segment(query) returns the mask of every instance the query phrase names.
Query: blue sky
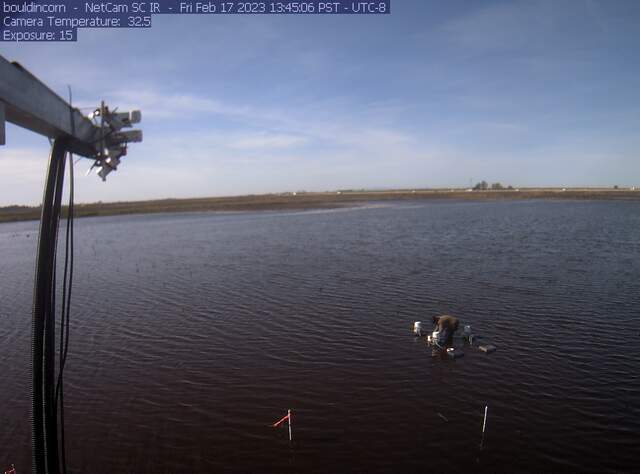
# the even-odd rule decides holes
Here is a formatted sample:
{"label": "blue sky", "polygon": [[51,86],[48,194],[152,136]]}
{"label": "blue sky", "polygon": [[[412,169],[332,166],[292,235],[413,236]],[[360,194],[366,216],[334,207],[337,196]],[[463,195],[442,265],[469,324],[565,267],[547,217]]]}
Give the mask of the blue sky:
{"label": "blue sky", "polygon": [[[64,97],[70,83],[76,106],[93,107],[102,99],[122,110],[139,107],[143,113],[144,143],[133,145],[119,168],[104,184],[94,175],[84,177],[89,161],[78,162],[76,197],[83,202],[355,188],[400,188],[464,186],[482,179],[520,186],[640,186],[640,3],[632,0],[454,1],[394,0],[391,16],[155,16],[151,30],[80,30],[77,44],[0,44],[0,55],[20,62]],[[6,146],[0,149],[0,205],[40,202],[49,144],[45,138],[9,125]]]}

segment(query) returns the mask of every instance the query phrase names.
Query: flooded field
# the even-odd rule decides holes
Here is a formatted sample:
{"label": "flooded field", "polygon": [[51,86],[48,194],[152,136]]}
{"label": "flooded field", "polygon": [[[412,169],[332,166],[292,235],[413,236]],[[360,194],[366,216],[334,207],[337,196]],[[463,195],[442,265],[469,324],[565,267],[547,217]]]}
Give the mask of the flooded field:
{"label": "flooded field", "polygon": [[[566,201],[436,202],[386,202],[352,209],[269,212],[168,214],[88,218],[76,221],[76,261],[69,358],[65,372],[68,463],[72,472],[442,472],[637,472],[640,406],[640,202]],[[32,287],[37,237],[37,222],[0,224],[0,358],[2,419],[0,467],[14,463],[19,473],[30,471],[30,340]],[[413,322],[443,313],[453,314],[499,349],[490,356],[468,346],[459,360],[431,356],[431,349],[410,333]],[[286,430],[269,426],[293,409],[293,444],[289,444]],[[480,450],[484,406],[489,406],[486,434]]]}

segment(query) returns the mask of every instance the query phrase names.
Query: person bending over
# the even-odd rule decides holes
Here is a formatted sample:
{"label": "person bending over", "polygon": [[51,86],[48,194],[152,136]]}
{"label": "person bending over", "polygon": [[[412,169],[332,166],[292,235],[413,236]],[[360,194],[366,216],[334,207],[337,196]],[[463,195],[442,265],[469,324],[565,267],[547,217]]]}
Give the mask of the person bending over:
{"label": "person bending over", "polygon": [[440,316],[434,316],[433,318],[434,330],[438,330],[440,333],[439,341],[444,341],[444,345],[450,345],[452,342],[453,335],[457,330],[459,326],[459,322],[457,318],[453,316],[447,315]]}

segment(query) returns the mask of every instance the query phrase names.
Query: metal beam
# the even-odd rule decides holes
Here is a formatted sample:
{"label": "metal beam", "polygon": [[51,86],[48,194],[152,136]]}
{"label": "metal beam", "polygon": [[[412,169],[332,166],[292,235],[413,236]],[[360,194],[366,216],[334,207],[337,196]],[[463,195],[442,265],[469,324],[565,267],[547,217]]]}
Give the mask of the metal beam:
{"label": "metal beam", "polygon": [[[4,57],[0,56],[0,103],[4,103],[4,113],[6,121],[54,139],[66,136],[70,138],[68,150],[79,155],[87,157],[96,157],[96,144],[100,136],[100,129],[95,125],[77,109],[72,107],[33,75],[19,64],[7,61]],[[0,145],[4,143],[2,112],[0,108]]]}

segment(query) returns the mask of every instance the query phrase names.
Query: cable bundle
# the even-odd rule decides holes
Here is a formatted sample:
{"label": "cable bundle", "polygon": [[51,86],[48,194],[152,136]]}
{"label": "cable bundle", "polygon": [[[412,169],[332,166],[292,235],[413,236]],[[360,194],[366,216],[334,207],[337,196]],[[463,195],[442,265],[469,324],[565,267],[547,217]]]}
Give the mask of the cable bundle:
{"label": "cable bundle", "polygon": [[[56,261],[57,239],[60,216],[67,144],[67,138],[57,138],[52,147],[43,199],[35,277],[32,334],[32,412],[33,472],[37,474],[57,474],[62,460],[62,470],[66,473],[66,461],[64,453],[64,402],[62,377],[68,349],[70,303],[73,271],[73,163],[70,158],[70,186],[63,282],[63,290],[60,331],[59,368],[56,382],[55,354],[56,292]],[[60,404],[61,436],[58,444],[58,404]],[[59,448],[63,455],[59,457]]]}

